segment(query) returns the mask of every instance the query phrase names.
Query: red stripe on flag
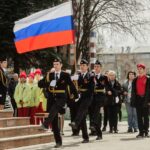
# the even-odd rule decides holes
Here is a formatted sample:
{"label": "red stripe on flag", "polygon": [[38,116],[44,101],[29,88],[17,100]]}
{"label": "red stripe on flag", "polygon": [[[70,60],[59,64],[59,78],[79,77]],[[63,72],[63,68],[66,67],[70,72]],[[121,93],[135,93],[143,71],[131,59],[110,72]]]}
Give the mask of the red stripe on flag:
{"label": "red stripe on flag", "polygon": [[73,44],[74,42],[74,30],[68,30],[70,31],[57,32],[53,33],[49,33],[33,37],[32,37],[22,40],[15,42],[15,43],[17,50],[18,53],[23,53],[36,50],[50,47],[60,46],[68,44]]}

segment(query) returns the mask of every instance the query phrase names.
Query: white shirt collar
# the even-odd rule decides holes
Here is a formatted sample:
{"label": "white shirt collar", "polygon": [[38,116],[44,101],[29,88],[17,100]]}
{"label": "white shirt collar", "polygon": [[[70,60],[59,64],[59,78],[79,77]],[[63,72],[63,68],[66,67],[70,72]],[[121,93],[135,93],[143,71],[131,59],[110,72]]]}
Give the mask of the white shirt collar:
{"label": "white shirt collar", "polygon": [[81,74],[84,78],[87,73],[86,71],[85,73],[81,73]]}
{"label": "white shirt collar", "polygon": [[7,70],[6,68],[2,68],[2,69],[5,73]]}
{"label": "white shirt collar", "polygon": [[55,70],[55,75],[56,73],[59,74],[62,72],[60,71],[56,72]]}
{"label": "white shirt collar", "polygon": [[95,77],[97,74],[98,80],[99,78],[101,74],[101,73],[96,74],[95,72]]}
{"label": "white shirt collar", "polygon": [[60,75],[61,71],[57,72],[55,70],[55,76],[57,73],[58,77],[59,79],[60,77]]}

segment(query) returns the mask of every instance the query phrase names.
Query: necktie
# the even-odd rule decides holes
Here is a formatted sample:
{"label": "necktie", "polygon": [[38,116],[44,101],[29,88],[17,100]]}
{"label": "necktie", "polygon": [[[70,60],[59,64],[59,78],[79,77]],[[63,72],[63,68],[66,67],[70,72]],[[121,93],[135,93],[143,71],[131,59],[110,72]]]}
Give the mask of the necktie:
{"label": "necktie", "polygon": [[83,72],[82,77],[84,80],[84,74]]}
{"label": "necktie", "polygon": [[56,78],[55,76],[57,82],[58,78],[58,73],[56,73]]}
{"label": "necktie", "polygon": [[98,79],[98,75],[96,75],[96,79]]}

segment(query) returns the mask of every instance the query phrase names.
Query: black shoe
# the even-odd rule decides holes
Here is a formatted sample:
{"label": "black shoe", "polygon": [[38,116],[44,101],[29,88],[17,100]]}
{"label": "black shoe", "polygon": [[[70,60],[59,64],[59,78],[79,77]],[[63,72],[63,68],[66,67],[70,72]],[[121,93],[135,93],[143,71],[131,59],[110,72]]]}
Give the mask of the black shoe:
{"label": "black shoe", "polygon": [[89,143],[89,139],[85,139],[81,142],[84,143]]}
{"label": "black shoe", "polygon": [[68,125],[70,126],[74,129],[77,129],[77,127],[75,123],[76,122],[73,122]]}
{"label": "black shoe", "polygon": [[55,144],[54,148],[58,148],[62,147],[62,144],[60,143],[56,143],[56,146]]}
{"label": "black shoe", "polygon": [[134,129],[134,132],[138,132],[138,130],[136,129]]}
{"label": "black shoe", "polygon": [[133,131],[132,128],[129,128],[127,132],[130,133],[134,132]]}
{"label": "black shoe", "polygon": [[90,135],[88,136],[95,136],[96,134],[96,132],[92,132],[88,134]]}
{"label": "black shoe", "polygon": [[93,126],[92,125],[89,129],[92,131],[95,131],[95,127]]}
{"label": "black shoe", "polygon": [[96,140],[102,140],[102,136],[97,136]]}
{"label": "black shoe", "polygon": [[49,129],[47,128],[42,124],[38,130],[43,131],[47,131]]}
{"label": "black shoe", "polygon": [[79,133],[74,133],[70,136],[79,136]]}
{"label": "black shoe", "polygon": [[146,138],[150,138],[150,137],[147,133],[145,136]]}
{"label": "black shoe", "polygon": [[102,131],[104,131],[102,132],[106,131],[106,127],[103,127]]}
{"label": "black shoe", "polygon": [[146,139],[147,138],[149,138],[150,137],[147,131],[145,134]]}
{"label": "black shoe", "polygon": [[143,138],[144,137],[142,133],[140,133],[135,137],[138,138]]}
{"label": "black shoe", "polygon": [[109,130],[109,133],[113,133],[113,131],[111,130]]}
{"label": "black shoe", "polygon": [[115,130],[114,133],[118,133],[118,130]]}

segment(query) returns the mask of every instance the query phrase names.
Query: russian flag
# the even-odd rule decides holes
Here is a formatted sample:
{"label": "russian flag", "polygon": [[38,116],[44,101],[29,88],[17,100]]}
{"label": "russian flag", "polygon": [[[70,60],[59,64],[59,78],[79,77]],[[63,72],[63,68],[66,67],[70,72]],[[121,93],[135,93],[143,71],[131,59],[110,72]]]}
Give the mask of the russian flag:
{"label": "russian flag", "polygon": [[15,38],[15,42],[16,48],[18,53],[23,53],[35,50],[40,49],[51,47],[64,45],[69,44],[73,44],[74,42],[74,32],[73,17],[72,2],[70,1],[65,3],[64,3],[52,8],[41,11],[15,22],[14,30]]}

